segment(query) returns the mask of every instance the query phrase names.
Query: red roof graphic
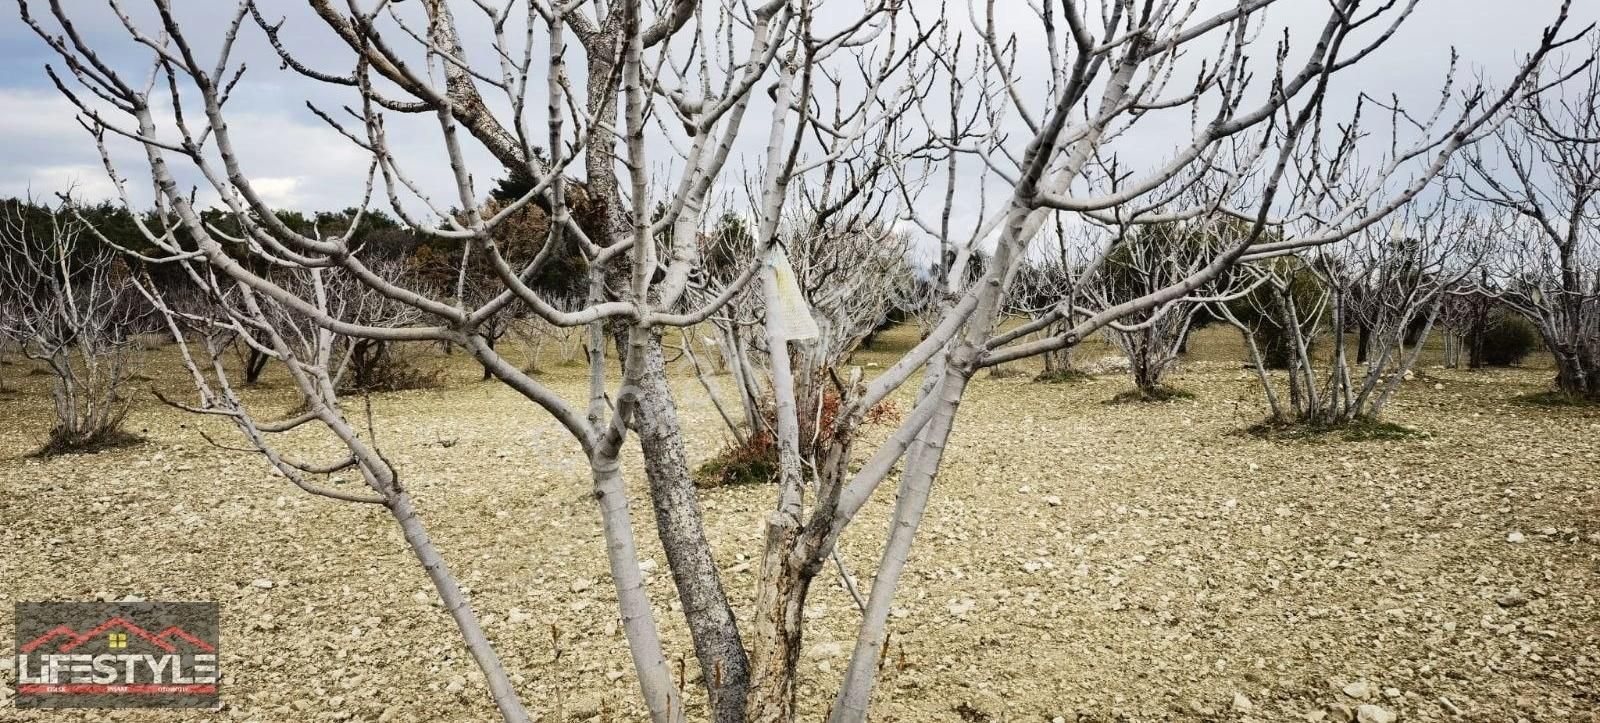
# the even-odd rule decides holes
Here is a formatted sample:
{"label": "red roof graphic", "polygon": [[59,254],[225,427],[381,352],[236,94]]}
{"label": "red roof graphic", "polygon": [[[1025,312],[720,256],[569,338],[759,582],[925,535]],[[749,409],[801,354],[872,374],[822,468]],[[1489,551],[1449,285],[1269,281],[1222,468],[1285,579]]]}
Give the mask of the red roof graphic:
{"label": "red roof graphic", "polygon": [[46,642],[56,637],[64,635],[75,638],[78,634],[69,627],[62,625],[48,631],[43,635],[28,643],[20,646],[20,652],[25,653],[29,653],[41,646]]}
{"label": "red roof graphic", "polygon": [[172,644],[174,638],[182,640],[208,653],[216,652],[214,646],[176,626],[172,626],[155,635],[157,639],[165,640]]}
{"label": "red roof graphic", "polygon": [[215,647],[177,626],[172,626],[155,635],[119,616],[110,619],[88,631],[81,634],[64,625],[51,629],[41,636],[21,646],[19,652],[28,653],[59,637],[65,636],[71,638],[58,647],[59,652],[68,652],[113,628],[120,628],[168,653],[177,652],[176,640],[180,640],[207,653],[215,651]]}

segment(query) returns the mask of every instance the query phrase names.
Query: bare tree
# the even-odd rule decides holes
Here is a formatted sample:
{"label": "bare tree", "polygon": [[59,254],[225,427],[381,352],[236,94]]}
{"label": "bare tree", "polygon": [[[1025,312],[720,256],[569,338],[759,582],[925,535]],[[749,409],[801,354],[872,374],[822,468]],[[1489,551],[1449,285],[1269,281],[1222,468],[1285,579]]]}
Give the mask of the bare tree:
{"label": "bare tree", "polygon": [[[1386,235],[1372,230],[1330,247],[1319,249],[1298,264],[1260,265],[1247,270],[1265,281],[1266,293],[1243,297],[1262,307],[1254,317],[1269,320],[1288,337],[1291,360],[1288,370],[1289,410],[1282,409],[1251,330],[1227,304],[1216,305],[1217,313],[1244,333],[1258,376],[1264,386],[1273,421],[1332,427],[1379,417],[1401,382],[1410,377],[1429,335],[1452,292],[1459,289],[1464,278],[1478,270],[1488,244],[1485,226],[1468,216],[1452,213],[1442,203],[1425,212],[1413,210]],[[1352,325],[1370,330],[1368,359],[1359,373],[1353,369],[1344,335]],[[1296,271],[1304,271],[1317,281],[1320,293],[1313,301],[1290,289]],[[1331,352],[1324,357],[1312,353],[1314,339],[1325,334],[1331,337]]]}
{"label": "bare tree", "polygon": [[116,249],[96,242],[86,224],[74,212],[70,199],[52,208],[19,201],[6,201],[0,225],[0,262],[0,328],[27,358],[42,362],[51,374],[54,421],[43,451],[66,451],[118,442],[124,435],[120,429],[130,404],[126,389],[137,349],[131,338],[135,330],[132,322],[141,315],[128,302],[125,281],[129,271]]}
{"label": "bare tree", "polygon": [[1502,208],[1508,217],[1502,228],[1502,244],[1495,256],[1489,281],[1481,286],[1535,325],[1557,363],[1557,388],[1570,396],[1600,399],[1600,65],[1595,59],[1600,47],[1592,44],[1583,63],[1562,76],[1576,76],[1557,92],[1523,100],[1511,122],[1499,127],[1491,143],[1482,144],[1461,157],[1460,192],[1463,197]]}
{"label": "bare tree", "polygon": [[[1112,240],[1086,290],[1086,304],[1102,310],[1183,282],[1212,258],[1226,236],[1210,226],[1238,228],[1239,224],[1228,224],[1226,217],[1198,222],[1180,222],[1119,227],[1119,237]],[[1191,298],[1179,303],[1136,312],[1108,325],[1106,331],[1113,344],[1127,357],[1137,393],[1144,399],[1161,399],[1168,393],[1162,381],[1175,364],[1195,318],[1208,299]],[[1222,277],[1234,280],[1236,274]]]}
{"label": "bare tree", "polygon": [[1460,368],[1465,353],[1467,367],[1475,369],[1484,366],[1484,341],[1491,319],[1491,312],[1499,305],[1493,295],[1482,290],[1477,283],[1463,282],[1461,288],[1452,290],[1442,301],[1437,323],[1444,333],[1444,367],[1453,369]]}
{"label": "bare tree", "polygon": [[[644,2],[475,4],[493,26],[493,64],[473,66],[449,5],[442,0],[344,12],[321,0],[311,6],[355,55],[348,73],[307,67],[250,1],[239,4],[214,60],[203,63],[166,0],[155,0],[161,29],[148,33],[113,4],[130,35],[152,58],[148,67],[127,75],[83,43],[61,3],[50,4],[53,32],[22,3],[24,19],[62,57],[75,85],[57,77],[99,143],[126,138],[142,149],[159,195],[145,238],[160,251],[143,258],[176,265],[216,297],[239,294],[234,332],[255,327],[251,298],[278,305],[331,333],[386,341],[441,340],[463,347],[498,378],[558,419],[589,461],[621,618],[644,702],[657,722],[685,719],[685,700],[673,683],[642,578],[621,470],[623,440],[638,429],[654,514],[701,671],[712,720],[794,721],[806,595],[842,535],[896,466],[902,469],[898,498],[848,671],[831,707],[833,721],[864,720],[888,631],[889,612],[968,380],[980,368],[1064,348],[1130,314],[1178,303],[1236,263],[1331,243],[1377,223],[1420,193],[1457,149],[1493,127],[1547,53],[1563,44],[1564,10],[1503,94],[1469,91],[1453,111],[1450,92],[1421,120],[1393,109],[1394,126],[1416,134],[1355,185],[1342,171],[1358,133],[1355,124],[1323,131],[1323,100],[1335,74],[1361,61],[1409,15],[1412,7],[1336,0],[1309,49],[1277,48],[1265,73],[1253,73],[1250,50],[1271,0],[1253,0],[1204,16],[1196,3],[1107,2],[1098,17],[1085,17],[1076,3],[1038,6],[1050,58],[1038,88],[1025,89],[991,15],[978,30],[978,59],[955,52],[962,40],[901,2],[869,2],[859,16],[823,18],[810,0],[712,5],[676,0],[648,20]],[[929,142],[908,142],[927,167],[973,158],[1006,188],[999,210],[981,212],[967,241],[944,232],[937,271],[939,320],[920,343],[871,381],[849,378],[807,484],[790,341],[802,336],[780,263],[786,206],[797,180],[818,174],[830,159],[858,158],[859,141],[914,115],[932,119]],[[224,109],[241,71],[229,56],[238,31],[252,20],[301,74],[358,92],[355,127],[320,114],[371,157],[368,192],[381,188],[393,212],[419,233],[463,240],[491,262],[504,289],[481,306],[435,298],[375,273],[346,235],[311,239],[267,213],[233,147]],[[771,391],[779,466],[750,623],[741,630],[710,553],[665,374],[661,330],[702,323],[759,283]],[[1221,212],[1252,220],[1251,229],[1175,285],[1084,315],[1063,307],[1011,332],[997,330],[1002,301],[1031,240],[1055,213],[1077,214],[1115,225],[1198,218]],[[507,720],[529,720],[462,597],[452,594],[391,465],[336,412],[315,417],[343,443],[436,581]],[[558,327],[587,329],[590,382],[586,406],[562,399],[488,346],[480,326],[506,306],[519,306]],[[752,158],[749,262],[703,298],[686,293],[700,278],[706,209],[745,121],[759,115],[764,149]],[[513,266],[501,252],[492,230],[528,203],[549,213],[548,250],[574,241],[588,260],[588,297],[580,310],[561,310],[525,282],[549,256]],[[354,324],[237,262],[242,249],[257,259],[310,269],[339,267],[376,294],[421,310],[421,322],[401,327]],[[406,116],[436,122],[462,218],[423,195],[388,139],[388,124]],[[1191,111],[1195,127],[1171,157],[1140,174],[1111,171],[1116,144],[1139,119],[1176,107]],[[527,174],[530,190],[490,217],[482,214],[462,148],[470,138],[506,167]],[[875,407],[921,371],[916,405],[859,466],[855,432]],[[172,169],[179,163],[204,178],[245,232],[227,247],[200,218]],[[1301,207],[1273,217],[1277,188],[1294,158],[1304,185],[1337,190],[1300,192]],[[896,139],[885,150],[908,217],[925,185],[900,173],[910,164]],[[1191,87],[1171,92],[1176,65],[1190,51],[1212,56]],[[547,133],[538,153],[525,113],[530,89],[545,96]],[[197,378],[202,411],[242,414]],[[536,30],[519,44],[501,21],[517,9]],[[566,67],[569,36],[582,47],[584,88]],[[608,386],[607,331],[621,356],[620,384]],[[653,159],[670,157],[673,177],[652,187]],[[1171,189],[1207,188],[1200,203],[1179,203]],[[1065,318],[1071,326],[1045,338],[1018,341]],[[203,108],[201,115],[157,115],[159,96],[167,108]],[[321,406],[334,410],[336,393],[309,383]],[[752,98],[765,92],[772,112],[751,114]],[[427,206],[438,224],[408,214],[408,204]],[[946,185],[943,218],[950,219],[955,185]],[[948,79],[949,98],[932,95],[941,74]],[[1262,237],[1265,226],[1310,228]],[[1404,170],[1414,179],[1393,189],[1387,181]],[[535,37],[547,52],[534,75]],[[244,432],[264,454],[272,445]],[[582,182],[566,178],[581,162]]]}
{"label": "bare tree", "polygon": [[[1035,245],[1035,257],[1028,258],[1018,270],[1009,289],[1005,307],[1006,315],[1025,317],[1032,323],[1049,314],[1054,321],[1045,322],[1038,333],[1050,336],[1065,330],[1070,322],[1056,314],[1057,309],[1066,306],[1082,306],[1080,299],[1083,295],[1076,285],[1083,273],[1082,264],[1086,263],[1083,234],[1070,235],[1058,215],[1055,224],[1042,230],[1040,240]],[[1040,354],[1043,369],[1035,381],[1062,381],[1083,373],[1074,366],[1071,346]]]}
{"label": "bare tree", "polygon": [[[961,256],[973,258],[977,242],[996,234],[984,275],[951,302],[950,310],[924,343],[867,387],[850,412],[858,416],[877,390],[894,385],[925,359],[928,363],[918,404],[890,443],[905,446],[905,463],[896,509],[844,685],[835,700],[832,721],[863,720],[885,641],[889,605],[906,562],[966,384],[974,370],[1064,348],[1128,315],[1181,302],[1241,260],[1261,259],[1335,242],[1370,227],[1412,200],[1441,172],[1455,151],[1502,122],[1506,105],[1536,88],[1525,83],[1547,53],[1571,40],[1560,35],[1565,9],[1510,86],[1517,90],[1496,95],[1473,89],[1452,117],[1448,90],[1433,113],[1419,118],[1390,105],[1391,128],[1417,134],[1416,144],[1396,138],[1370,172],[1352,175],[1358,122],[1325,131],[1323,100],[1333,75],[1366,57],[1411,10],[1387,5],[1369,11],[1358,2],[1336,2],[1304,66],[1292,69],[1278,53],[1271,94],[1247,101],[1246,48],[1264,3],[1240,5],[1212,16],[1200,16],[1196,5],[1115,3],[1104,8],[1096,28],[1074,3],[1036,6],[1049,54],[1048,71],[1030,88],[1017,71],[1016,43],[997,37],[992,2],[979,29],[986,52],[974,64],[991,82],[980,87],[974,104],[988,128],[970,129],[958,122],[941,146],[979,159],[1011,192],[1002,209],[986,218],[945,279],[963,279]],[[997,328],[1005,292],[1031,241],[1056,212],[1075,213],[1106,224],[1154,223],[1227,213],[1251,221],[1250,229],[1177,284],[1080,317],[1069,303],[1029,323],[1002,332]],[[1146,172],[1127,172],[1112,160],[1116,142],[1149,113],[1175,107],[1190,109],[1194,134]],[[1176,59],[1196,39],[1215,32],[1227,38],[1193,90],[1171,92],[1167,85]],[[852,516],[826,504],[832,499],[825,479],[815,521],[842,528]],[[1275,218],[1272,206],[1293,162],[1296,207]],[[1025,145],[1007,140],[1001,120],[1008,111],[1027,129]],[[898,448],[892,455],[876,454],[856,475],[861,478],[898,459]],[[1064,318],[1073,322],[1069,329],[1042,339],[1026,340],[1029,335]],[[1420,165],[1409,182],[1394,189],[1387,183],[1400,169]],[[1363,45],[1351,33],[1377,23],[1380,38]],[[1199,205],[1179,205],[1195,187],[1209,190]],[[943,48],[937,57],[958,58],[953,48]],[[1263,237],[1269,220],[1282,231]],[[1275,129],[1258,128],[1270,118]]]}
{"label": "bare tree", "polygon": [[[918,286],[910,236],[880,222],[894,197],[892,189],[884,188],[886,154],[872,153],[851,160],[824,159],[818,182],[796,184],[797,210],[789,214],[779,232],[783,254],[770,259],[782,274],[792,277],[794,288],[805,302],[809,323],[803,334],[796,334],[791,363],[796,365],[797,403],[811,416],[804,427],[813,441],[826,430],[821,417],[842,367]],[[770,408],[762,410],[763,399],[772,399],[770,376],[762,363],[772,351],[763,337],[742,331],[755,326],[766,315],[764,294],[746,293],[736,298],[712,318],[724,367],[730,370],[740,393],[746,428],[752,432],[771,429]],[[752,259],[747,258],[750,235],[742,218],[730,213],[704,238],[712,261],[707,270],[714,282],[695,292],[702,297],[727,283]]]}
{"label": "bare tree", "polygon": [[[203,64],[169,3],[156,1],[159,28],[148,33],[116,4],[111,8],[128,32],[151,55],[155,84],[132,82],[81,41],[65,8],[52,3],[47,16],[62,32],[50,32],[23,1],[24,20],[61,56],[78,92],[57,76],[103,150],[115,139],[132,139],[143,149],[158,193],[154,218],[142,231],[157,252],[138,254],[148,262],[175,264],[218,298],[237,285],[338,335],[384,343],[436,340],[464,347],[500,379],[558,418],[590,460],[622,617],[644,700],[656,720],[681,720],[685,708],[670,675],[640,575],[620,468],[621,444],[632,426],[640,435],[657,523],[702,669],[713,719],[792,716],[794,649],[757,624],[753,663],[744,646],[705,537],[665,376],[660,329],[699,323],[758,278],[777,237],[787,186],[880,125],[916,77],[900,70],[919,39],[888,33],[897,9],[879,2],[851,20],[823,25],[801,2],[733,3],[719,11],[680,1],[649,21],[641,2],[550,7],[531,2],[481,8],[496,29],[515,6],[539,32],[523,41],[502,32],[492,38],[499,64],[481,71],[469,63],[451,7],[437,0],[416,6],[340,11],[320,1],[311,8],[354,53],[353,69],[332,73],[301,64],[275,24],[248,1],[237,5],[214,62]],[[317,112],[372,158],[367,188],[389,198],[391,210],[419,234],[466,241],[474,255],[488,259],[503,288],[484,303],[437,297],[377,271],[351,242],[361,216],[343,234],[320,238],[294,231],[266,208],[235,153],[224,110],[242,70],[230,57],[236,38],[250,23],[262,29],[290,67],[313,79],[359,92],[354,127]],[[759,83],[776,75],[766,151],[754,184],[760,202],[749,265],[704,305],[686,306],[683,293],[700,258],[695,240],[710,193],[726,165]],[[588,327],[591,391],[585,409],[560,398],[506,360],[488,344],[483,328],[492,316],[513,305],[562,328]],[[544,208],[550,219],[544,250],[575,242],[590,264],[585,306],[572,312],[559,309],[527,283],[552,254],[513,267],[492,231],[530,203]],[[236,259],[241,252],[270,265],[339,269],[379,297],[418,309],[425,320],[411,326],[373,325],[344,319]],[[387,139],[390,119],[416,114],[437,124],[463,214],[451,214],[423,195]],[[528,190],[492,215],[482,213],[462,152],[463,134],[530,181]],[[671,148],[682,155],[659,222],[650,218],[647,132],[663,114],[679,119]],[[836,124],[815,112],[817,65],[835,56],[858,58],[864,84]],[[173,165],[184,164],[213,187],[240,233],[226,237],[181,191]],[[537,152],[523,113],[531,88],[546,100],[548,139]],[[623,381],[608,392],[604,348],[609,326],[620,343]],[[565,43],[574,37],[582,48],[587,88],[572,88]],[[528,719],[512,691],[490,686],[507,719]],[[344,435],[360,465],[382,471],[388,464]],[[157,114],[157,96],[171,96],[172,108],[202,108],[200,115]],[[497,117],[482,98],[496,93],[514,113]],[[541,84],[534,81],[535,39],[545,46]],[[422,48],[422,63],[396,47],[408,38]],[[410,214],[410,204],[427,207],[438,225]],[[504,679],[497,663],[479,657],[492,680]],[[779,402],[779,427],[788,428],[794,411]],[[381,501],[400,517],[401,498],[387,494]],[[583,182],[569,184],[566,173],[581,162]],[[672,240],[662,249],[651,241],[668,230]],[[775,371],[779,388],[789,389],[791,377]],[[797,159],[799,147],[818,155]]]}

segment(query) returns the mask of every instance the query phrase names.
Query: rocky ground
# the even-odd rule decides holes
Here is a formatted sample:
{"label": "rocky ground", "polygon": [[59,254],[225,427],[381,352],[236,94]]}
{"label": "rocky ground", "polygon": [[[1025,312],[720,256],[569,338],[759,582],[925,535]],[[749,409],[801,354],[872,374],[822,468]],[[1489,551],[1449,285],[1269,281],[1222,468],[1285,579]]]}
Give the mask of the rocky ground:
{"label": "rocky ground", "polygon": [[[1211,334],[1172,381],[1195,398],[1154,404],[1103,404],[1128,383],[1114,374],[1075,384],[1034,384],[1027,375],[977,380],[969,394],[894,613],[891,650],[873,710],[880,721],[1433,721],[1600,721],[1600,410],[1519,405],[1513,397],[1545,388],[1549,370],[1449,371],[1430,366],[1403,388],[1388,417],[1424,434],[1408,439],[1356,442],[1267,441],[1240,432],[1262,416],[1261,397],[1222,334]],[[272,475],[259,457],[211,449],[196,431],[213,423],[141,399],[129,422],[148,442],[98,454],[27,458],[47,428],[45,379],[16,364],[0,367],[0,380],[18,390],[0,398],[0,634],[9,637],[13,602],[52,599],[214,600],[222,605],[225,710],[43,713],[0,707],[2,720],[489,721],[493,714],[486,692],[394,525],[378,510],[307,496]],[[540,720],[638,720],[642,714],[610,592],[600,531],[577,448],[543,414],[498,383],[481,383],[460,356],[446,359],[448,387],[374,396],[380,445],[407,478],[431,529]],[[800,694],[808,721],[821,716],[845,665],[858,613],[835,575],[814,588]],[[740,609],[749,610],[759,522],[772,490],[749,486],[705,493],[713,541]],[[667,647],[692,682],[694,663],[644,503],[633,507]],[[693,459],[706,459],[723,441],[715,414],[692,376],[677,379]],[[846,562],[865,579],[881,546],[889,498],[877,499],[842,544]],[[159,351],[144,364],[142,386],[184,390],[177,371]],[[581,371],[553,366],[544,379],[571,398],[582,397]],[[293,406],[281,381],[250,392],[265,409]],[[333,447],[304,438],[306,451]]]}

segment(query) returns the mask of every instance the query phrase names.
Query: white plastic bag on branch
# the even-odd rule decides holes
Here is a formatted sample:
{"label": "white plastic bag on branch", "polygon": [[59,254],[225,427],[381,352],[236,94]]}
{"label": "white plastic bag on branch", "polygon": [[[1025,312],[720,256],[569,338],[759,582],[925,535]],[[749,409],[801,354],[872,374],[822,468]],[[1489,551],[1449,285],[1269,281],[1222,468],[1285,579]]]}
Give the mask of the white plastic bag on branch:
{"label": "white plastic bag on branch", "polygon": [[797,279],[796,275],[782,247],[775,245],[769,253],[768,264],[775,275],[779,308],[776,315],[782,325],[783,337],[789,341],[815,340],[821,335]]}

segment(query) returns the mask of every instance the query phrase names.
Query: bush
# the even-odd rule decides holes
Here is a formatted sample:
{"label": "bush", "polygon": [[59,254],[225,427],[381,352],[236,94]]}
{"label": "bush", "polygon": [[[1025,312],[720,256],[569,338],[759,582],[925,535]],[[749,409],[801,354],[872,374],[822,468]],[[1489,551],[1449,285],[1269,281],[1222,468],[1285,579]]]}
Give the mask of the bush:
{"label": "bush", "polygon": [[[1227,303],[1228,309],[1249,328],[1261,355],[1263,365],[1271,369],[1288,369],[1297,356],[1295,336],[1289,328],[1287,307],[1274,291],[1263,285],[1244,296]],[[1319,279],[1297,261],[1280,261],[1275,266],[1276,272],[1290,279],[1286,298],[1293,301],[1298,319],[1302,325],[1309,325],[1314,310],[1322,309],[1321,299],[1324,293]],[[1315,339],[1308,339],[1307,343],[1314,346]],[[1308,353],[1313,353],[1313,349],[1307,348]]]}
{"label": "bush", "polygon": [[1503,367],[1515,365],[1532,353],[1540,344],[1538,332],[1532,324],[1522,317],[1507,312],[1498,312],[1493,314],[1482,334],[1481,360],[1484,365]]}
{"label": "bush", "polygon": [[423,370],[413,361],[410,348],[403,345],[362,339],[355,341],[348,368],[341,380],[337,390],[343,393],[387,392],[440,387],[441,370]]}
{"label": "bush", "polygon": [[1027,372],[1019,368],[1002,365],[998,365],[990,368],[989,379],[1007,379],[1022,376],[1026,376]]}
{"label": "bush", "polygon": [[[753,434],[744,441],[732,440],[713,457],[695,469],[694,475],[697,486],[704,488],[775,481],[779,473],[778,450],[775,438],[770,430],[776,428],[776,412],[771,400],[767,399],[759,404],[766,429]],[[824,390],[820,414],[800,414],[800,455],[812,459],[820,453],[835,426],[841,402],[837,393],[831,388]],[[898,411],[892,402],[885,401],[867,411],[864,424],[880,424],[894,422],[898,417]],[[819,424],[823,431],[819,435],[817,428]]]}
{"label": "bush", "polygon": [[733,439],[716,455],[695,469],[695,480],[698,487],[711,488],[735,485],[763,483],[774,481],[778,473],[777,448],[772,435],[767,432],[761,432],[742,442]]}
{"label": "bush", "polygon": [[1092,375],[1080,370],[1072,368],[1059,368],[1048,371],[1041,372],[1033,378],[1035,382],[1054,384],[1071,383],[1092,379]]}
{"label": "bush", "polygon": [[121,429],[122,418],[118,416],[115,425],[95,430],[85,434],[75,434],[69,430],[59,426],[52,429],[48,439],[43,445],[30,454],[34,457],[47,457],[70,454],[82,454],[137,445],[145,441],[144,437]]}

